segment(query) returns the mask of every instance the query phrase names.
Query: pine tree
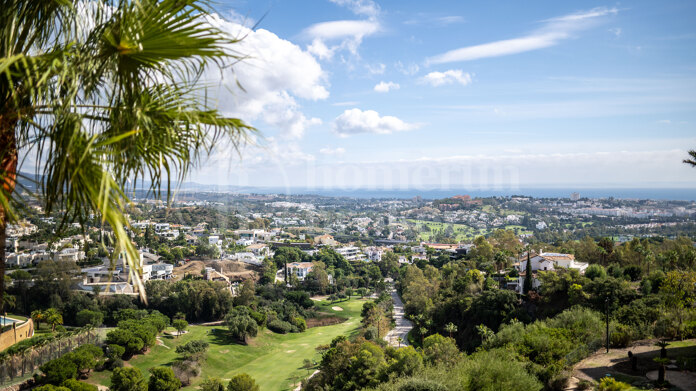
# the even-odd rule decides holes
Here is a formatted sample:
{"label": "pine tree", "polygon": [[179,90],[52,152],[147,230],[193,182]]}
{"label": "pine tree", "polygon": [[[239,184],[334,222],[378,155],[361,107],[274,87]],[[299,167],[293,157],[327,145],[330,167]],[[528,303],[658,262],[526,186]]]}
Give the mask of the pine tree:
{"label": "pine tree", "polygon": [[525,295],[529,293],[533,288],[532,271],[532,267],[530,257],[530,252],[528,249],[527,254],[526,273],[523,287],[523,291]]}

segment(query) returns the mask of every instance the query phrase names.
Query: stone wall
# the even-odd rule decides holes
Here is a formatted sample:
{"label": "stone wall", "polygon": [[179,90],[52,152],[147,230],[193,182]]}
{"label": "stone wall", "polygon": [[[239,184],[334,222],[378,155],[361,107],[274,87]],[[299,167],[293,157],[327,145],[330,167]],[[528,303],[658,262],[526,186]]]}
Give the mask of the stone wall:
{"label": "stone wall", "polygon": [[13,323],[13,328],[0,334],[0,351],[3,351],[16,343],[29,338],[33,337],[34,333],[34,327],[32,319],[29,319],[23,323]]}

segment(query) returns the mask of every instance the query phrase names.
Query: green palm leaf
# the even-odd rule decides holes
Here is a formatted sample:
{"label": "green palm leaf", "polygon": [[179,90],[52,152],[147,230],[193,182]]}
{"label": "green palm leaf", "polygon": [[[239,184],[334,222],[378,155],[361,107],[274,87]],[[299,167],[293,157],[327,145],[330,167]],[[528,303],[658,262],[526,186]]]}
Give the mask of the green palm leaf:
{"label": "green palm leaf", "polygon": [[[47,213],[58,210],[63,215],[59,228],[76,221],[86,226],[92,212],[100,217],[103,228],[112,231],[114,261],[121,255],[130,266],[130,278],[144,298],[138,252],[127,233],[129,223],[125,213],[130,201],[127,195],[138,181],[150,180],[149,190],[159,198],[164,190],[168,198],[174,183],[180,182],[220,141],[227,140],[235,149],[254,130],[239,119],[225,117],[205,103],[198,80],[204,68],[232,63],[242,58],[231,49],[236,41],[208,23],[210,10],[205,2],[194,0],[164,0],[104,1],[92,3],[89,12],[64,0],[29,2],[17,0],[0,0],[0,21],[3,34],[0,44],[0,99],[0,139],[5,140],[0,148],[0,220],[2,233],[7,223],[17,218],[17,211],[30,194],[24,191],[21,197],[15,192],[17,175],[23,163],[17,151],[35,156],[38,195]],[[4,270],[4,253],[0,253],[0,271]],[[5,288],[0,280],[0,295]]]}

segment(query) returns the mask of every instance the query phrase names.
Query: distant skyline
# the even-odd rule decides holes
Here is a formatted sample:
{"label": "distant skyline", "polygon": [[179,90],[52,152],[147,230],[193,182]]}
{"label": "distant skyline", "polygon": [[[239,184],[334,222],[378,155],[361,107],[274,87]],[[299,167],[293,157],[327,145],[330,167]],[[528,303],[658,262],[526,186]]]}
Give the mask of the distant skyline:
{"label": "distant skyline", "polygon": [[[226,113],[246,120],[259,129],[262,137],[239,152],[222,145],[188,180],[200,183],[245,186],[332,188],[469,188],[474,189],[542,187],[632,187],[637,188],[696,187],[696,170],[681,163],[688,149],[696,148],[696,5],[690,1],[610,3],[602,2],[480,2],[332,0],[318,1],[254,1],[216,2],[220,17],[210,21],[243,40],[233,48],[249,57],[230,68],[206,71],[205,81],[211,86],[208,96]],[[236,86],[237,77],[244,90]]]}

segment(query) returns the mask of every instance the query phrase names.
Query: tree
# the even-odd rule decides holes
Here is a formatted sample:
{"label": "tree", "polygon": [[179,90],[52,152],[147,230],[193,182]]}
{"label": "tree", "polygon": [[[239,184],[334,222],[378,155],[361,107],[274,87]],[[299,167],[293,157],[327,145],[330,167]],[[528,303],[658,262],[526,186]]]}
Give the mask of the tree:
{"label": "tree", "polygon": [[235,305],[248,306],[253,302],[255,294],[255,283],[253,279],[246,279],[242,284],[239,295],[235,299]]}
{"label": "tree", "polygon": [[65,357],[61,357],[50,361],[42,365],[39,369],[45,374],[43,381],[48,384],[59,385],[64,381],[68,379],[75,378],[77,375],[77,367],[72,361]]}
{"label": "tree", "polygon": [[249,337],[256,337],[258,330],[258,326],[255,320],[246,314],[230,314],[226,320],[226,323],[233,337],[236,338],[242,342],[247,343]]}
{"label": "tree", "polygon": [[40,328],[40,324],[45,318],[44,312],[41,310],[35,310],[31,312],[31,317],[36,326],[36,329],[39,330]]}
{"label": "tree", "polygon": [[45,321],[52,327],[52,332],[53,330],[54,332],[57,325],[61,325],[63,324],[63,320],[62,315],[57,309],[53,308],[49,308],[43,313]]}
{"label": "tree", "polygon": [[690,158],[686,159],[683,160],[683,163],[687,164],[693,167],[696,167],[696,150],[692,150],[688,151]]}
{"label": "tree", "polygon": [[523,285],[523,292],[526,296],[529,292],[529,291],[533,290],[533,273],[530,256],[530,251],[528,247],[527,254],[527,259],[525,273],[525,277]]}
{"label": "tree", "polygon": [[110,390],[113,391],[148,391],[148,385],[139,369],[134,367],[122,367],[120,368],[115,368],[112,374]]}
{"label": "tree", "polygon": [[454,339],[441,336],[440,334],[434,334],[424,339],[422,344],[423,346],[423,355],[426,360],[427,361],[432,364],[438,364],[443,363],[448,365],[452,365],[460,359],[461,355],[455,343]]}
{"label": "tree", "polygon": [[225,387],[221,379],[217,378],[209,378],[207,379],[206,379],[200,383],[200,387],[201,391],[225,391]]}
{"label": "tree", "polygon": [[102,311],[94,311],[86,309],[83,309],[76,314],[76,322],[78,326],[83,326],[90,325],[96,327],[100,326],[103,322],[104,317]]}
{"label": "tree", "polygon": [[188,324],[185,320],[181,319],[176,319],[172,322],[172,326],[177,330],[177,337],[181,335],[187,328]]}
{"label": "tree", "polygon": [[451,321],[444,326],[445,331],[449,333],[449,337],[452,338],[452,334],[456,332],[457,332],[458,329],[456,325],[454,325]]}
{"label": "tree", "polygon": [[663,298],[666,307],[670,309],[676,316],[678,323],[678,331],[680,339],[683,339],[683,321],[686,308],[692,306],[696,297],[696,272],[692,271],[670,271],[665,277],[660,288],[660,294]]}
{"label": "tree", "polygon": [[256,384],[254,379],[246,373],[242,373],[232,377],[227,387],[227,391],[259,391],[260,387]]}
{"label": "tree", "polygon": [[150,369],[151,377],[150,375],[147,391],[177,391],[181,386],[181,382],[175,376],[173,370],[169,367],[159,366],[161,367],[155,367]]}
{"label": "tree", "polygon": [[[172,180],[181,181],[218,142],[228,138],[235,146],[251,129],[240,120],[225,117],[204,102],[197,81],[204,67],[229,63],[239,57],[227,47],[236,40],[226,37],[221,30],[202,21],[211,13],[204,1],[106,1],[88,9],[89,23],[85,23],[85,9],[67,1],[29,2],[21,0],[5,0],[0,7],[0,27],[4,38],[0,44],[0,119],[0,231],[0,243],[5,243],[7,224],[17,220],[17,210],[29,200],[15,192],[18,175],[25,161],[18,156],[19,150],[34,157],[36,176],[36,197],[47,214],[57,210],[62,212],[61,229],[76,221],[84,227],[91,212],[112,228],[115,252],[124,254],[126,262],[137,270],[138,253],[126,230],[129,224],[125,211],[130,191],[146,182],[153,193],[159,197],[164,187],[168,198]],[[4,275],[6,258],[4,246],[0,246],[0,274]],[[5,282],[0,278],[0,296],[4,294]],[[142,288],[139,278],[135,285]]]}
{"label": "tree", "polygon": [[60,385],[72,391],[96,391],[98,390],[97,386],[83,382],[81,382],[75,379],[67,379]]}

